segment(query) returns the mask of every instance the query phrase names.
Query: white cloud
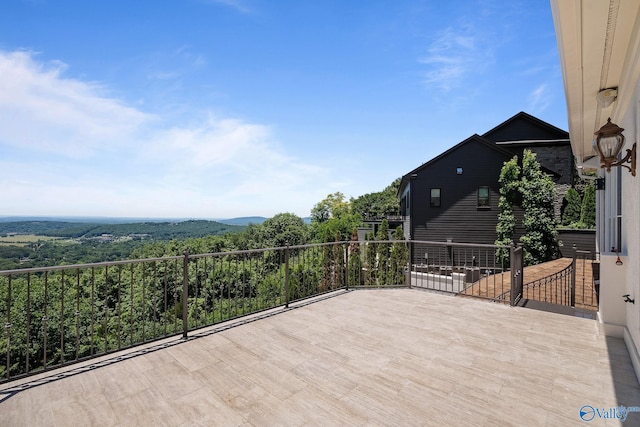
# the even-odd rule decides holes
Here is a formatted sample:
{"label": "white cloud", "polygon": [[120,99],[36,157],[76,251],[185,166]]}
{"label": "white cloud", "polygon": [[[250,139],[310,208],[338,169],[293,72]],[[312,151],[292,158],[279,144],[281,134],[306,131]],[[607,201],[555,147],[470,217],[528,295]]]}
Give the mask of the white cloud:
{"label": "white cloud", "polygon": [[247,4],[246,0],[200,0],[201,2],[211,4],[219,4],[231,7],[243,13],[249,13],[253,11]]}
{"label": "white cloud", "polygon": [[0,198],[11,202],[3,205],[0,214],[15,214],[186,217],[220,217],[242,215],[272,215],[285,210],[307,216],[311,207],[323,197],[315,188],[325,188],[330,177],[326,169],[290,156],[274,137],[270,127],[233,118],[215,116],[208,113],[193,114],[190,123],[172,122],[170,117],[155,117],[107,96],[102,86],[64,77],[65,67],[59,63],[41,64],[33,54],[24,52],[0,53],[0,152],[4,152],[1,161]]}
{"label": "white cloud", "polygon": [[100,85],[62,77],[67,66],[59,61],[54,61],[44,64],[36,61],[33,53],[21,51],[7,53],[0,51],[0,140],[2,144],[12,145],[35,150],[44,150],[73,157],[84,156],[99,148],[116,147],[128,141],[143,124],[151,120],[151,116],[104,95],[104,90]]}
{"label": "white cloud", "polygon": [[528,99],[528,111],[532,112],[533,114],[537,114],[542,112],[548,108],[552,102],[553,98],[553,93],[549,89],[549,85],[545,83],[538,86],[529,94]]}
{"label": "white cloud", "polygon": [[269,133],[268,127],[246,123],[232,119],[220,119],[210,116],[204,122],[192,127],[176,127],[159,133],[153,142],[154,155],[162,157],[169,153],[173,153],[189,160],[190,166],[204,167],[240,161],[244,158],[250,159],[263,150],[268,150],[264,141],[268,139]]}
{"label": "white cloud", "polygon": [[491,57],[491,52],[483,34],[472,25],[461,25],[454,27],[449,27],[439,32],[437,36],[430,45],[425,56],[421,57],[418,61],[428,67],[424,77],[424,83],[430,87],[435,86],[446,92],[454,88],[462,85],[464,79],[473,72],[478,72]]}
{"label": "white cloud", "polygon": [[511,40],[517,32],[513,27],[526,18],[527,6],[518,2],[508,2],[492,0],[474,0],[469,2],[448,2],[446,7],[451,9],[452,16],[457,16],[456,20],[441,20],[446,27],[432,29],[430,41],[426,47],[425,54],[418,58],[418,62],[426,66],[423,81],[429,88],[437,88],[444,92],[449,92],[458,88],[469,88],[483,80],[491,80],[493,76],[488,75],[495,63],[495,57],[501,53],[501,48]]}

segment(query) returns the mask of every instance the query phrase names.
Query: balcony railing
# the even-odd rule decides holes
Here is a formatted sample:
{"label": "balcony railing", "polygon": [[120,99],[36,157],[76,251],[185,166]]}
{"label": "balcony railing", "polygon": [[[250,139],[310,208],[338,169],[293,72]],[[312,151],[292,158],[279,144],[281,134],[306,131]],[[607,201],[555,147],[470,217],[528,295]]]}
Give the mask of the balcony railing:
{"label": "balcony railing", "polygon": [[538,301],[558,305],[577,308],[592,313],[598,309],[599,277],[599,262],[595,260],[595,255],[588,251],[578,250],[574,248],[572,261],[563,268],[541,277],[523,282],[523,277],[519,274],[519,297],[512,298],[513,287],[495,298],[495,302],[506,302],[511,300],[513,305],[520,299]]}
{"label": "balcony railing", "polygon": [[414,287],[493,299],[509,287],[504,274],[508,269],[497,260],[498,246],[416,241],[371,241],[367,242],[342,242],[203,254],[188,254],[168,257],[0,271],[0,317],[4,322],[0,347],[0,383],[178,334],[187,337],[190,331],[266,310],[288,306],[291,302],[338,290],[373,287]]}

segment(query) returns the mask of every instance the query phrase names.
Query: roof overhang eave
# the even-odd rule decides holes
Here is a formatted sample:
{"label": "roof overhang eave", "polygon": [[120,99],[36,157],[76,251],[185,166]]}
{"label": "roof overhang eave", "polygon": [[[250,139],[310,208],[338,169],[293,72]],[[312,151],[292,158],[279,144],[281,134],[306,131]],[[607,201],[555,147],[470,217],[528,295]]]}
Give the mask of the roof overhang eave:
{"label": "roof overhang eave", "polygon": [[[632,75],[635,70],[639,55],[637,51],[639,40],[638,21],[637,16],[640,9],[640,2],[633,0],[617,0],[589,2],[578,0],[551,0],[551,4],[563,77],[571,145],[578,167],[595,155],[592,146],[595,132],[611,117],[614,122],[619,119],[618,114],[625,109],[632,96],[633,88],[630,83],[637,81],[637,75]],[[599,105],[596,97],[600,91],[608,88],[618,88],[618,96],[615,102],[607,106]]]}

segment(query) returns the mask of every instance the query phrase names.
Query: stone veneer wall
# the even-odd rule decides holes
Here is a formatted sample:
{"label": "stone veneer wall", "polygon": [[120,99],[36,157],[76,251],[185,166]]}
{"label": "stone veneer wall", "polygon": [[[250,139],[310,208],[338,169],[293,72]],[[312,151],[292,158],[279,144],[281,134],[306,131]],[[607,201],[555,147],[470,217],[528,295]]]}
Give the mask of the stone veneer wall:
{"label": "stone veneer wall", "polygon": [[562,175],[557,183],[558,184],[564,184],[573,185],[573,155],[570,146],[566,146],[550,146],[528,147],[531,151],[535,153],[537,161],[544,167]]}
{"label": "stone veneer wall", "polygon": [[554,215],[559,224],[561,222],[561,218],[564,199],[566,194],[571,187],[571,185],[567,184],[556,184],[556,199],[554,203]]}
{"label": "stone veneer wall", "polygon": [[540,165],[561,175],[556,184],[556,191],[557,195],[554,204],[554,212],[556,220],[560,223],[564,198],[567,192],[573,183],[573,155],[570,146],[533,146],[528,148],[536,154],[536,159]]}

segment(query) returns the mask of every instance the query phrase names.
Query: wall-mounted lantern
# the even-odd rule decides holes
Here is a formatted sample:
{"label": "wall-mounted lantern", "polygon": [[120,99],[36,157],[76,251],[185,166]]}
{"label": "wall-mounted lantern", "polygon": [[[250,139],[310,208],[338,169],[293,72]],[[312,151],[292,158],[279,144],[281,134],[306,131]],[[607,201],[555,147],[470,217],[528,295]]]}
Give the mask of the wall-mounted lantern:
{"label": "wall-mounted lantern", "polygon": [[[624,129],[611,122],[610,117],[606,124],[601,127],[595,134],[596,138],[593,143],[594,148],[600,158],[602,168],[605,168],[607,172],[610,172],[612,167],[622,167],[626,168],[631,172],[632,176],[636,176],[636,143],[634,143],[631,149],[627,149],[626,155],[622,160],[618,161],[618,157],[624,145],[625,138],[622,133]],[[630,163],[630,167],[625,163]]]}

